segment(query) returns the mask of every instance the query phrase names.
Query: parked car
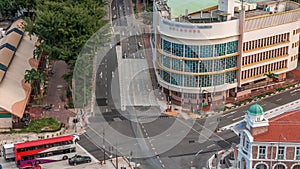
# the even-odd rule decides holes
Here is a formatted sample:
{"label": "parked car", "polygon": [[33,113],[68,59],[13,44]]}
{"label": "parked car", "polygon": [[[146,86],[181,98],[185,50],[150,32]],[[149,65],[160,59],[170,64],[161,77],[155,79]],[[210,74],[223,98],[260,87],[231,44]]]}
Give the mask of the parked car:
{"label": "parked car", "polygon": [[69,165],[74,165],[74,166],[78,164],[84,163],[88,163],[91,162],[91,157],[87,156],[76,155],[74,156],[70,158],[69,157],[68,163],[69,161]]}

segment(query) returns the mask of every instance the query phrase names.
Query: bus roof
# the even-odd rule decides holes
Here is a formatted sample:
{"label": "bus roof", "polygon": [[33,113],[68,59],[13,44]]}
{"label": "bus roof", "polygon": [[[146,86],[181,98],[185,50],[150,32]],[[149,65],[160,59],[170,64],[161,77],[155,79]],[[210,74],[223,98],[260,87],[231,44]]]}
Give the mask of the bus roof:
{"label": "bus roof", "polygon": [[14,144],[4,144],[3,147],[4,149],[13,148],[14,146]]}
{"label": "bus roof", "polygon": [[73,137],[69,135],[70,136],[63,136],[51,138],[39,140],[36,140],[22,143],[18,143],[14,145],[16,149],[30,147],[41,145],[54,143],[57,142],[69,140],[73,140]]}

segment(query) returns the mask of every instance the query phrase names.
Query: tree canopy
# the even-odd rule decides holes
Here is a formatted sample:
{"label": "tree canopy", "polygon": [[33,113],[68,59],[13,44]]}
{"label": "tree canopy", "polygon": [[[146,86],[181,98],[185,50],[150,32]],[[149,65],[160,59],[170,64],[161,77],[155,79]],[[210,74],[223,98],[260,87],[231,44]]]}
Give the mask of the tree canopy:
{"label": "tree canopy", "polygon": [[0,14],[2,19],[5,20],[14,18],[18,16],[18,11],[20,14],[20,11],[25,10],[29,11],[36,7],[36,0],[1,0],[0,3]]}
{"label": "tree canopy", "polygon": [[58,60],[63,60],[69,65],[71,69],[74,68],[77,58],[82,48],[90,37],[99,29],[108,22],[102,18],[107,14],[103,7],[106,4],[102,1],[88,0],[67,0],[63,1],[57,0],[39,0],[35,8],[36,17],[34,21],[27,20],[26,30],[31,34],[34,34],[38,36],[38,41],[41,42],[41,48],[48,53],[51,59]]}

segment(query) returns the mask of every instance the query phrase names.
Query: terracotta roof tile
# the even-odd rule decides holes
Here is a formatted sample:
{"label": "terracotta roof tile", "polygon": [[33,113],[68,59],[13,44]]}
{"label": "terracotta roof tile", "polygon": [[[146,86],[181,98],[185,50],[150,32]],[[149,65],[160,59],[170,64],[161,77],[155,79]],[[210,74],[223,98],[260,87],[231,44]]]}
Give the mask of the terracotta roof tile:
{"label": "terracotta roof tile", "polygon": [[298,134],[300,130],[300,109],[296,111],[288,112],[281,115],[273,118],[269,120],[269,124],[268,131],[264,133],[254,136],[254,141],[265,142],[279,142],[277,141],[284,142],[300,142],[300,134]]}

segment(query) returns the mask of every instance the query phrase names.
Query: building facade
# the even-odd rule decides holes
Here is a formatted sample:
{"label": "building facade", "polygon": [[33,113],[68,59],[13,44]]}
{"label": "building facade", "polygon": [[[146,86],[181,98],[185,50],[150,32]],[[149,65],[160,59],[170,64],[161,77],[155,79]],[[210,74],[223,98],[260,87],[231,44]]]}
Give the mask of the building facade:
{"label": "building facade", "polygon": [[300,111],[288,112],[276,117],[272,118],[268,120],[264,118],[264,112],[261,106],[257,104],[253,104],[248,110],[248,114],[245,116],[244,123],[244,129],[240,131],[240,144],[238,150],[238,168],[244,169],[248,169],[252,168],[257,169],[300,169],[300,136],[296,134],[300,128],[299,121],[300,123]]}
{"label": "building facade", "polygon": [[[294,2],[280,2],[273,4],[270,2],[258,2],[254,4],[240,4],[231,0],[221,0],[214,6],[205,6],[197,12],[189,13],[187,8],[185,15],[173,16],[170,7],[166,1],[161,0],[154,2],[154,7],[153,26],[155,34],[154,40],[156,47],[153,51],[154,55],[154,63],[159,84],[167,95],[174,101],[197,106],[201,103],[223,103],[227,97],[235,97],[250,93],[250,88],[267,81],[265,74],[271,72],[279,75],[279,80],[284,80],[286,77],[286,73],[296,68],[297,64],[298,56],[300,21],[299,17],[300,13],[300,5]],[[244,6],[243,10],[239,10],[240,5]]]}

